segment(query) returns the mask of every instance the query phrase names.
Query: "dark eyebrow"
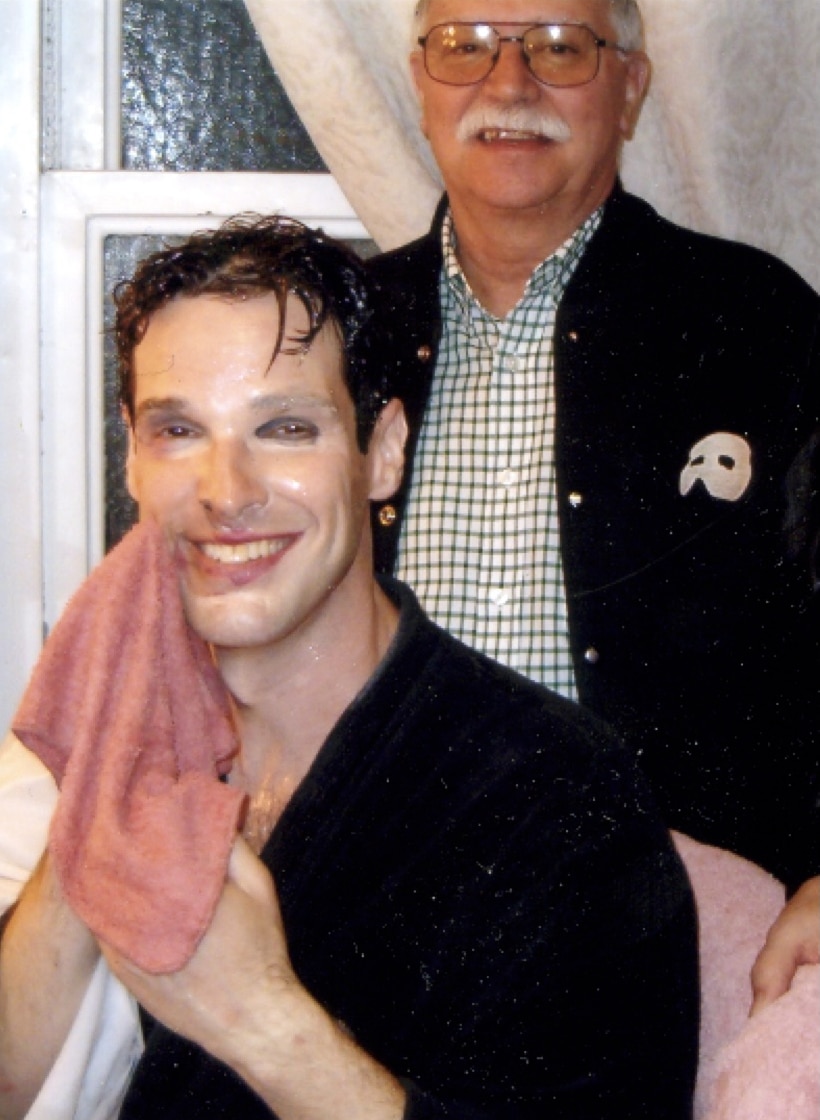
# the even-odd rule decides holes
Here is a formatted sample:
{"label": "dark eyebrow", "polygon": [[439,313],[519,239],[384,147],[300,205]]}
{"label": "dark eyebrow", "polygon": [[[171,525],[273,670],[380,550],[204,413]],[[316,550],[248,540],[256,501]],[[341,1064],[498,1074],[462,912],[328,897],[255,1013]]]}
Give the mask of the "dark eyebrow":
{"label": "dark eyebrow", "polygon": [[[294,408],[305,407],[316,408],[333,413],[339,412],[337,406],[330,400],[315,395],[283,394],[270,394],[254,398],[249,405],[253,411],[268,411],[285,412]],[[144,399],[136,409],[135,420],[152,413],[174,413],[185,412],[192,407],[190,401],[180,397],[158,397]]]}
{"label": "dark eyebrow", "polygon": [[335,413],[338,412],[338,407],[333,401],[323,397],[307,394],[272,394],[255,398],[251,403],[251,408],[255,411],[287,411],[295,408],[304,407],[317,408]]}
{"label": "dark eyebrow", "polygon": [[172,397],[167,397],[163,398],[147,398],[139,404],[135,411],[135,420],[140,419],[143,415],[154,412],[176,412],[183,411],[187,408],[187,403],[184,398]]}

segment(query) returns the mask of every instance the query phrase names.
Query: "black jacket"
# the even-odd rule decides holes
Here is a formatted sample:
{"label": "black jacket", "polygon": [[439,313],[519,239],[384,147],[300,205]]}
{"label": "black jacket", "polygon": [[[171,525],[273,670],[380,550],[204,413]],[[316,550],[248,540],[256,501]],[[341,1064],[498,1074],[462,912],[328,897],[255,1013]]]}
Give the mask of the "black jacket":
{"label": "black jacket", "polygon": [[[783,535],[783,480],[789,463],[818,421],[820,388],[820,299],[787,265],[757,250],[676,227],[618,186],[561,302],[555,330],[557,415],[555,452],[571,645],[581,701],[613,724],[642,759],[673,827],[757,861],[793,883],[820,867],[818,809],[818,643],[805,611],[811,589],[802,571],[787,561]],[[392,525],[381,507],[373,512],[377,567],[392,570],[418,434],[432,383],[440,328],[438,287],[443,200],[430,235],[370,263],[377,285],[383,359],[395,369],[395,393],[404,399],[410,422],[409,464]],[[679,484],[691,447],[715,431],[740,435],[752,449],[752,484],[736,502],[713,497],[700,481],[684,496]]]}

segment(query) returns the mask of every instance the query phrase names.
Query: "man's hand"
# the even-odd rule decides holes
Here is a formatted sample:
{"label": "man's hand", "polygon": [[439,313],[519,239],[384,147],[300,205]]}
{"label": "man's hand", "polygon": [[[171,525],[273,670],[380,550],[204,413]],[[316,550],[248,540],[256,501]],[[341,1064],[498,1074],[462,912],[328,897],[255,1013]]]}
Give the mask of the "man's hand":
{"label": "man's hand", "polygon": [[242,1045],[241,1032],[253,1030],[257,1015],[266,1020],[278,1000],[300,987],[291,968],[275,888],[266,867],[257,859],[241,837],[237,838],[230,858],[228,877],[211,924],[189,962],[179,971],[166,974],[148,974],[106,944],[101,946],[111,969],[136,998],[157,1019],[173,1031],[193,1041],[229,1064],[237,1058],[233,1051]]}
{"label": "man's hand", "polygon": [[50,857],[45,853],[22,892],[0,943],[0,1115],[5,1120],[25,1115],[39,1091],[66,1038],[99,957],[97,943],[63,897]]}
{"label": "man's hand", "polygon": [[756,1014],[788,990],[798,967],[803,964],[820,963],[820,876],[807,881],[786,905],[770,931],[752,970],[753,1001],[750,1014]]}
{"label": "man's hand", "polygon": [[160,1023],[193,1041],[233,1069],[284,1120],[336,1120],[340,1116],[354,1116],[359,1120],[400,1120],[404,1110],[404,1090],[391,1075],[357,1047],[302,986],[292,969],[275,888],[269,872],[240,836],[231,855],[228,877],[213,919],[190,961],[176,973],[161,975],[146,974],[107,946],[102,947],[111,969],[141,1003]]}

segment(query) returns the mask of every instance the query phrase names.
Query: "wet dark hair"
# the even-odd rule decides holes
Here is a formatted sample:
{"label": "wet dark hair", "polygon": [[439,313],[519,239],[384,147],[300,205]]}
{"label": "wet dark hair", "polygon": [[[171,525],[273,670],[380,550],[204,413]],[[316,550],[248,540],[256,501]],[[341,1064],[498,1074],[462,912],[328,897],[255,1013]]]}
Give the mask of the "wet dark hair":
{"label": "wet dark hair", "polygon": [[820,429],[818,429],[800,451],[789,470],[787,480],[787,495],[788,503],[786,525],[789,554],[800,564],[816,595],[820,594]]}
{"label": "wet dark hair", "polygon": [[[370,323],[374,313],[368,275],[360,259],[341,242],[288,217],[245,214],[230,219],[218,229],[195,233],[181,244],[153,253],[140,263],[132,279],[119,283],[114,292],[116,315],[114,330],[118,357],[121,401],[132,424],[134,419],[134,350],[144,336],[152,316],[175,298],[214,295],[230,300],[275,293],[279,308],[279,329],[272,347],[271,365],[279,353],[306,353],[318,333],[329,323],[335,328],[342,354],[342,375],[355,407],[359,449],[365,451],[377,419],[388,397],[383,365],[372,356]],[[308,315],[308,328],[289,334],[286,314],[288,297],[292,295],[300,301]]]}

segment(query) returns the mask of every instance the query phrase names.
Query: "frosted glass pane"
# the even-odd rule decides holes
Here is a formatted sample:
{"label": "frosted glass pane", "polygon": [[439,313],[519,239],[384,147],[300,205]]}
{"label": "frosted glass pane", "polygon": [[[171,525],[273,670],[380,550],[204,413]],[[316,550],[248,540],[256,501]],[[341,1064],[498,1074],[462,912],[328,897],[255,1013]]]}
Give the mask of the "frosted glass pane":
{"label": "frosted glass pane", "polygon": [[242,0],[122,0],[122,166],[129,170],[170,170],[174,171],[233,170],[322,172],[326,169],[267,59]]}
{"label": "frosted glass pane", "polygon": [[106,551],[115,545],[136,519],[136,508],[125,487],[125,464],[127,445],[126,426],[120,414],[116,349],[112,333],[114,318],[113,291],[119,281],[130,278],[142,258],[172,242],[172,238],[155,235],[106,236],[104,244],[104,328],[104,449],[105,471],[105,543]]}

